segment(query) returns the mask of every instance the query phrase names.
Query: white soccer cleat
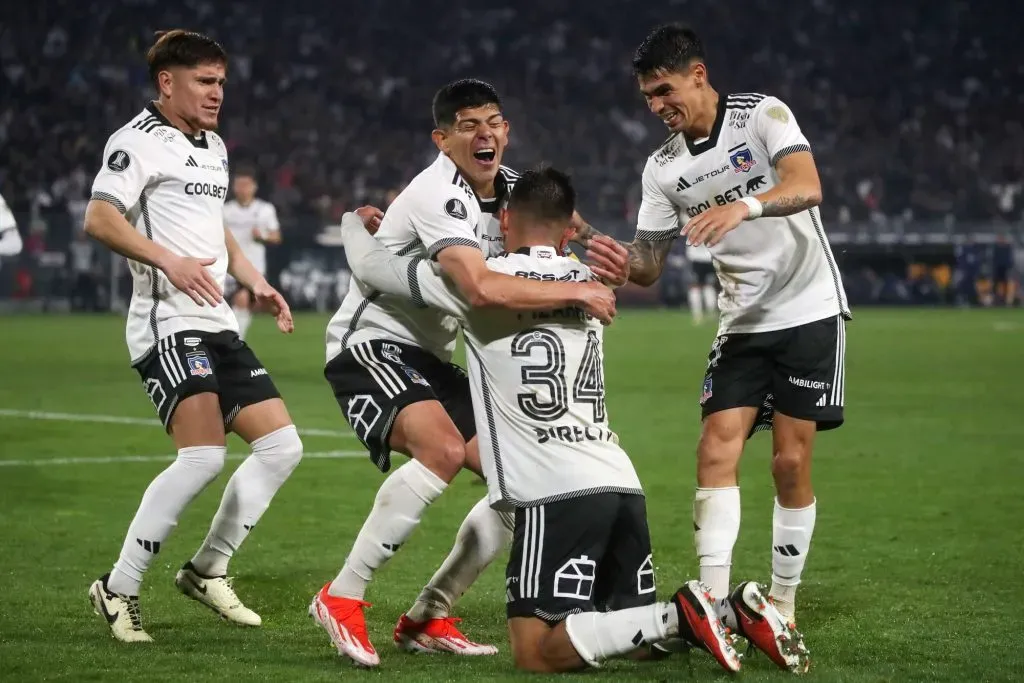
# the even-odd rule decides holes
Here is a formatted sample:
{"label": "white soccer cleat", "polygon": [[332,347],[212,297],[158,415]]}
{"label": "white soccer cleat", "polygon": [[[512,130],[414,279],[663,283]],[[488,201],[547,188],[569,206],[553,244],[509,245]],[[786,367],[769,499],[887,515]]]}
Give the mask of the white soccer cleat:
{"label": "white soccer cleat", "polygon": [[153,640],[142,627],[139,600],[137,596],[129,596],[112,593],[107,588],[108,574],[93,582],[89,590],[89,597],[95,613],[104,617],[113,637],[117,640],[128,643],[135,642],[152,642]]}
{"label": "white soccer cleat", "polygon": [[364,667],[377,667],[380,662],[379,656],[369,639],[366,629],[364,609],[371,604],[361,600],[331,596],[329,592],[329,582],[314,597],[308,610],[311,617],[326,631],[339,654],[352,660],[356,665]]}
{"label": "white soccer cleat", "polygon": [[260,626],[262,622],[261,617],[242,603],[233,589],[229,577],[205,577],[196,572],[190,561],[176,574],[175,584],[182,593],[208,607],[228,621],[245,626]]}

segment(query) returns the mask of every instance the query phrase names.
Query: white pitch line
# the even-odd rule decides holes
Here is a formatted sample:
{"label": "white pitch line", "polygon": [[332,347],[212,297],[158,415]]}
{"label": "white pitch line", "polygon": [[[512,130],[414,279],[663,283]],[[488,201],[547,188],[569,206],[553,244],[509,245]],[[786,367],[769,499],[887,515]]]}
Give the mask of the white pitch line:
{"label": "white pitch line", "polygon": [[[38,411],[31,411],[7,409],[0,409],[0,417],[4,417],[37,420],[47,420],[71,422],[100,423],[149,426],[163,426],[159,420],[150,418],[138,418],[122,416]],[[308,428],[298,428],[298,434],[305,436],[335,437],[356,439],[355,434],[350,431]]]}
{"label": "white pitch line", "polygon": [[[176,455],[128,455],[124,456],[64,458],[45,458],[14,460],[6,460],[0,459],[0,467],[39,466],[111,464],[129,463],[168,462],[175,459]],[[366,457],[367,453],[363,451],[326,451],[322,452],[304,452],[303,459],[337,459]],[[232,460],[243,460],[248,454],[228,454],[225,459]]]}

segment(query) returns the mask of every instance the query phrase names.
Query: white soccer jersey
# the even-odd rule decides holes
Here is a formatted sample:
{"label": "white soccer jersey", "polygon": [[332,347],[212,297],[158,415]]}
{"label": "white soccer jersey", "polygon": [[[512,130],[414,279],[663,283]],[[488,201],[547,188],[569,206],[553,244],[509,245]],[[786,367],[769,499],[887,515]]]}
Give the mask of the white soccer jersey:
{"label": "white soccer jersey", "polygon": [[[603,325],[576,308],[523,314],[500,308],[471,308],[435,265],[421,260],[410,273],[408,294],[411,300],[446,311],[462,321],[481,459],[488,484],[490,505],[500,508],[527,507],[601,492],[644,493],[635,469],[608,423],[603,367]],[[557,254],[552,247],[535,247],[488,259],[487,265],[492,270],[519,277],[547,281],[588,281],[596,278],[585,264]]]}
{"label": "white soccer jersey", "polygon": [[280,228],[276,211],[271,203],[255,197],[248,205],[242,205],[235,198],[224,204],[224,224],[232,233],[246,257],[261,274],[266,274],[266,246],[261,242],[256,240],[253,234],[253,230],[259,230],[264,237],[269,233],[278,232]]}
{"label": "white soccer jersey", "polygon": [[[177,255],[217,259],[208,270],[220,287],[224,286],[228,263],[223,217],[223,204],[228,191],[228,164],[226,147],[217,133],[205,132],[198,138],[192,138],[176,128],[151,104],[110,137],[104,150],[104,162],[92,185],[92,199],[110,202],[145,236]],[[141,360],[160,339],[186,329],[213,332],[228,330],[237,331],[237,322],[226,300],[215,307],[198,305],[186,294],[175,289],[163,273],[130,259],[128,263],[134,284],[126,325],[126,340],[133,364]]]}
{"label": "white soccer jersey", "polygon": [[[720,97],[715,123],[708,139],[697,142],[681,133],[673,136],[647,160],[642,179],[642,203],[638,214],[637,239],[652,241],[676,239],[682,223],[710,208],[766,191],[780,181],[775,169],[777,161],[788,154],[811,150],[790,109],[777,98],[758,94],[740,94]],[[710,250],[722,289],[718,302],[721,313],[719,332],[747,333],[786,329],[841,313],[849,318],[849,309],[842,282],[817,207],[791,216],[764,218],[744,222]]]}
{"label": "white soccer jersey", "polygon": [[[517,176],[509,169],[501,168],[498,184],[499,195],[490,212],[483,211],[475,193],[450,159],[440,153],[434,163],[418,174],[389,207],[375,237],[391,251],[401,254],[435,259],[442,249],[451,246],[470,246],[483,249],[485,254],[501,252],[500,231],[495,213],[507,200],[507,192]],[[350,345],[373,339],[388,339],[421,347],[445,361],[449,361],[455,346],[458,322],[444,312],[418,307],[405,298],[381,294],[354,278],[341,306],[327,326],[327,361],[331,360]]]}
{"label": "white soccer jersey", "polygon": [[16,222],[13,213],[7,204],[5,199],[0,194],[0,234],[1,234],[7,231],[16,229]]}

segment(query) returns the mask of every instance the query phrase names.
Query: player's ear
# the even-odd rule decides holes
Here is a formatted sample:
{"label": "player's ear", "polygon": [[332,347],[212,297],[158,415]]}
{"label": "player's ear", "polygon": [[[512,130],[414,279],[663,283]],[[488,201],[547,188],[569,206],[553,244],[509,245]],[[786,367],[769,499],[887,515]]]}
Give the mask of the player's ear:
{"label": "player's ear", "polygon": [[504,240],[506,238],[509,228],[509,214],[508,209],[502,207],[499,211],[499,222],[500,232]]}
{"label": "player's ear", "polygon": [[560,253],[565,253],[571,238],[576,231],[572,224],[567,224],[563,229],[560,241],[558,245],[558,249]]}
{"label": "player's ear", "polygon": [[447,142],[447,135],[445,131],[440,129],[435,129],[432,133],[432,139],[434,143],[441,152],[447,154],[449,153],[449,148]]}

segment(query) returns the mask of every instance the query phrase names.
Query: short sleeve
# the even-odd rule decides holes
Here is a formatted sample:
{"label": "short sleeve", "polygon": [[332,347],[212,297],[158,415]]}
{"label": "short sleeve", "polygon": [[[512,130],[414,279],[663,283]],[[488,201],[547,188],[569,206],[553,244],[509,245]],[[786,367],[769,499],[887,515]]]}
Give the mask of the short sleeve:
{"label": "short sleeve", "polygon": [[655,162],[653,157],[647,161],[642,177],[642,196],[637,221],[636,239],[644,241],[662,241],[675,239],[679,232],[679,220],[677,208],[667,196],[658,183],[655,174]]}
{"label": "short sleeve", "polygon": [[268,231],[275,232],[280,231],[280,226],[275,206],[269,202],[265,204],[266,208],[265,224],[264,226]]}
{"label": "short sleeve", "polygon": [[91,199],[106,201],[112,204],[123,214],[128,213],[138,202],[143,190],[154,176],[154,155],[162,151],[157,146],[157,141],[147,134],[133,129],[124,129],[112,135],[104,149],[102,165],[93,182]]}
{"label": "short sleeve", "polygon": [[754,114],[753,132],[756,137],[756,142],[766,150],[772,167],[776,166],[778,160],[792,153],[811,150],[810,144],[802,132],[792,112],[782,101],[775,97],[766,97],[758,106]]}
{"label": "short sleeve", "polygon": [[417,259],[410,264],[409,279],[409,286],[412,301],[417,305],[439,309],[463,320],[467,317],[471,307],[462,296],[453,282],[446,278],[441,270],[428,260]]}
{"label": "short sleeve", "polygon": [[471,200],[466,193],[454,186],[449,186],[446,191],[419,197],[417,209],[413,215],[413,225],[429,257],[435,260],[443,249],[453,246],[468,246],[480,249],[480,242],[475,230],[474,212],[468,204]]}

